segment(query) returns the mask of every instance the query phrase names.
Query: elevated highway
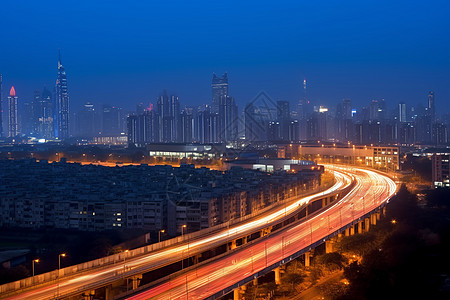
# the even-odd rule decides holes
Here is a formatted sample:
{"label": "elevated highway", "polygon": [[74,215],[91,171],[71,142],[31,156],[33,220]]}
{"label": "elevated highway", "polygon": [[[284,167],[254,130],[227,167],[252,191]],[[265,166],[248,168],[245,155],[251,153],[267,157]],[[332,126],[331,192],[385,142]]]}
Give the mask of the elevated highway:
{"label": "elevated highway", "polygon": [[281,230],[254,241],[230,253],[225,254],[221,257],[191,268],[174,276],[170,276],[161,280],[158,284],[141,287],[142,291],[138,292],[131,292],[123,298],[136,300],[143,299],[215,299],[235,289],[305,253],[311,249],[338,234],[371,214],[387,203],[397,190],[397,186],[393,180],[387,176],[367,169],[330,166],[329,168],[355,178],[356,183],[348,194],[327,209],[311,217],[301,220]]}
{"label": "elevated highway", "polygon": [[[281,230],[269,230],[270,234],[264,235],[237,248],[201,263],[182,270],[170,276],[161,279],[155,284],[137,289],[142,293],[132,296],[134,300],[151,298],[176,299],[215,298],[267,271],[292,258],[299,253],[337,232],[372,210],[384,204],[395,192],[395,183],[386,176],[367,170],[328,166],[334,173],[336,180],[335,184],[327,190],[295,200],[275,209],[270,210],[261,215],[227,227],[214,228],[184,236],[173,241],[164,243],[148,251],[141,250],[142,255],[119,254],[112,263],[57,278],[41,284],[21,287],[17,282],[13,290],[0,287],[0,298],[13,299],[60,299],[73,297],[77,300],[82,293],[92,291],[101,287],[107,287],[126,278],[136,279],[139,275],[186,259],[224,244],[233,244],[236,240],[277,226],[284,225]],[[312,216],[308,216],[308,205],[318,200],[333,204]],[[305,217],[300,217],[298,212],[305,209]]]}

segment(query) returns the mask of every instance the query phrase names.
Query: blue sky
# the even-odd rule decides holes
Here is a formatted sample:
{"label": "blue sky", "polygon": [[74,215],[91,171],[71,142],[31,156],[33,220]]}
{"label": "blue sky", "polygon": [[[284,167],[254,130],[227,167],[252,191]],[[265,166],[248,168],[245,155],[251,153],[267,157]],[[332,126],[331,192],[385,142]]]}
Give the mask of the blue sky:
{"label": "blue sky", "polygon": [[34,90],[53,86],[56,78],[57,53],[60,48],[68,76],[72,110],[77,111],[86,100],[96,104],[109,103],[131,109],[139,102],[153,102],[163,89],[178,94],[184,106],[211,102],[211,83],[212,72],[229,74],[230,92],[241,106],[252,99],[259,91],[264,90],[276,100],[289,100],[292,104],[301,97],[301,83],[305,77],[308,82],[308,94],[313,103],[333,106],[344,98],[351,98],[356,107],[363,106],[373,99],[386,99],[392,106],[401,101],[411,104],[425,103],[428,90],[435,91],[437,105],[450,111],[450,24],[448,20],[450,1],[204,1],[32,1],[16,0],[2,2],[0,6],[0,72],[4,77],[4,94],[14,85],[21,100],[31,99]]}

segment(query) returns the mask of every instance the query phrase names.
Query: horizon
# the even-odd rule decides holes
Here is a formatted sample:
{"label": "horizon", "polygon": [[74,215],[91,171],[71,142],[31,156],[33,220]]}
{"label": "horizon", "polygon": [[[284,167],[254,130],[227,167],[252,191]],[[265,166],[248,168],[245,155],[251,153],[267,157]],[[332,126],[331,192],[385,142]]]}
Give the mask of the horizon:
{"label": "horizon", "polygon": [[211,103],[211,80],[213,72],[220,75],[228,71],[230,94],[241,108],[263,90],[275,100],[289,101],[292,107],[302,97],[303,79],[308,81],[308,98],[316,105],[325,105],[332,108],[344,98],[350,98],[355,108],[367,107],[370,101],[385,99],[391,108],[402,101],[413,106],[426,103],[428,92],[433,91],[440,111],[450,112],[450,89],[449,28],[445,13],[450,6],[445,0],[423,5],[418,2],[380,3],[376,1],[338,3],[330,0],[325,4],[288,2],[272,7],[268,1],[260,5],[231,3],[226,5],[206,2],[192,3],[162,3],[128,4],[126,11],[117,1],[106,5],[100,2],[57,5],[50,1],[43,5],[36,3],[5,3],[0,24],[9,29],[1,42],[3,54],[0,58],[0,72],[3,76],[3,100],[13,84],[20,101],[31,101],[35,90],[42,91],[45,85],[52,92],[57,73],[58,48],[62,54],[62,62],[67,72],[71,111],[77,111],[86,101],[96,105],[109,104],[131,110],[140,102],[153,103],[164,89],[179,96],[182,106],[194,106]]}

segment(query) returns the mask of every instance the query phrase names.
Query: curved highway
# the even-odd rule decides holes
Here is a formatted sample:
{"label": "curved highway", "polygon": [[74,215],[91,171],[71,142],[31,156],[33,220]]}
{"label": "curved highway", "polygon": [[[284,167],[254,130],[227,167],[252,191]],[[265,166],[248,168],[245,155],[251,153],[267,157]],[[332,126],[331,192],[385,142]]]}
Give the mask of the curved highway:
{"label": "curved highway", "polygon": [[150,299],[203,299],[222,291],[224,288],[232,286],[237,283],[299,251],[308,247],[314,243],[323,239],[330,234],[363,216],[387,201],[395,194],[397,187],[394,181],[388,177],[380,173],[360,168],[331,166],[326,166],[343,176],[354,176],[356,184],[348,194],[335,204],[322,212],[299,224],[273,233],[267,237],[259,240],[237,249],[229,254],[203,265],[198,266],[158,285],[128,298],[133,300]]}
{"label": "curved highway", "polygon": [[[179,261],[181,257],[187,257],[188,254],[200,253],[216,246],[222,245],[234,239],[239,238],[246,234],[251,234],[276,223],[281,219],[298,210],[299,207],[315,199],[325,195],[332,194],[345,188],[351,185],[355,177],[350,173],[335,168],[334,173],[336,181],[334,185],[326,190],[306,197],[300,198],[288,204],[283,208],[278,207],[260,216],[252,218],[247,221],[230,226],[230,228],[219,230],[208,235],[200,237],[138,257],[130,258],[125,261],[84,272],[77,276],[63,277],[58,281],[28,290],[24,292],[13,295],[6,299],[31,299],[35,300],[52,299],[58,298],[58,296],[80,294],[85,291],[88,291],[115,281],[133,274],[138,270],[144,270],[147,272],[170,264]],[[218,274],[213,273],[213,280]],[[176,293],[183,294],[182,290]]]}

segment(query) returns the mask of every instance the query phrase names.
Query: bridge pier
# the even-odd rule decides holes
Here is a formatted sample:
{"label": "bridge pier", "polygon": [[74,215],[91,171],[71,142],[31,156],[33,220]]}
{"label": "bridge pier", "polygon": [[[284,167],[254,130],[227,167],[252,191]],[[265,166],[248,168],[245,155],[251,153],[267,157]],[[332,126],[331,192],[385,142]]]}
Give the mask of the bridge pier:
{"label": "bridge pier", "polygon": [[113,299],[112,290],[112,285],[108,285],[106,286],[105,287],[105,300],[111,300]]}
{"label": "bridge pier", "polygon": [[198,264],[200,259],[202,255],[200,254],[193,256],[193,264]]}
{"label": "bridge pier", "polygon": [[346,236],[350,236],[350,227],[346,229],[345,228],[344,235]]}
{"label": "bridge pier", "polygon": [[278,267],[274,269],[275,277],[275,284],[280,285],[281,283],[280,268],[281,267]]}
{"label": "bridge pier", "polygon": [[366,232],[369,231],[370,227],[370,220],[369,218],[365,218],[364,223],[365,223],[364,225],[364,229]]}
{"label": "bridge pier", "polygon": [[258,285],[258,278],[254,278],[252,282],[253,285],[256,286]]}
{"label": "bridge pier", "polygon": [[358,232],[359,234],[363,233],[363,223],[362,225],[363,221],[360,221],[358,224]]}
{"label": "bridge pier", "polygon": [[377,221],[376,215],[375,214],[371,214],[373,215],[370,215],[370,224],[372,225],[376,225]]}
{"label": "bridge pier", "polygon": [[379,212],[378,212],[374,215],[376,216],[376,220],[379,221],[381,217],[381,213]]}
{"label": "bridge pier", "polygon": [[305,256],[305,267],[309,267],[310,265],[311,254],[310,251],[308,251],[304,254]]}
{"label": "bridge pier", "polygon": [[349,232],[350,236],[351,236],[355,234],[355,225],[353,225],[349,228]]}
{"label": "bridge pier", "polygon": [[229,250],[233,250],[233,249],[237,248],[236,241],[237,240],[232,240],[231,243],[230,247],[229,245]]}
{"label": "bridge pier", "polygon": [[237,288],[233,290],[233,299],[236,300],[240,300],[241,298],[241,293],[239,288]]}
{"label": "bridge pier", "polygon": [[142,274],[138,275],[135,275],[130,278],[132,281],[132,288],[133,290],[137,288],[139,285],[140,281],[142,278]]}
{"label": "bridge pier", "polygon": [[326,240],[325,243],[325,252],[327,253],[329,253],[333,252],[333,246],[334,242],[333,239],[328,239],[330,240]]}

